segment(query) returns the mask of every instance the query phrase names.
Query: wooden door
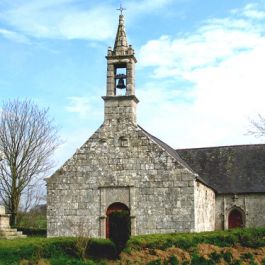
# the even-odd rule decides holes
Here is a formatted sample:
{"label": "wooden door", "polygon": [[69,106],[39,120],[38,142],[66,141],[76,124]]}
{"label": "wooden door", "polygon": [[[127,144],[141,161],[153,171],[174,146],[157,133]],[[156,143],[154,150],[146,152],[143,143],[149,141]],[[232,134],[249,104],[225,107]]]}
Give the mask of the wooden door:
{"label": "wooden door", "polygon": [[242,214],[239,210],[235,209],[233,210],[229,213],[228,224],[229,229],[236,228],[240,228],[244,226],[243,222],[243,218]]}

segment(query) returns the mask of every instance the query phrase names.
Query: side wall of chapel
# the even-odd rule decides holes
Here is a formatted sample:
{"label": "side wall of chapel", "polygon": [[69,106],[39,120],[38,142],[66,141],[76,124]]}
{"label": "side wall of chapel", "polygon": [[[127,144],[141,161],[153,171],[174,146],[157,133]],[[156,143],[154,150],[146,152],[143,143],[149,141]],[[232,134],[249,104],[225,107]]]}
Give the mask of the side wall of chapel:
{"label": "side wall of chapel", "polygon": [[216,195],[216,209],[215,216],[216,214],[215,221],[216,219],[215,226],[216,230],[228,229],[228,221],[229,213],[234,209],[238,209],[243,215],[243,222],[245,227],[265,227],[265,194],[255,193],[257,194],[243,194],[235,195],[231,194],[221,195]]}
{"label": "side wall of chapel", "polygon": [[210,188],[197,181],[195,181],[195,230],[196,232],[207,231],[211,231],[215,230],[215,192]]}

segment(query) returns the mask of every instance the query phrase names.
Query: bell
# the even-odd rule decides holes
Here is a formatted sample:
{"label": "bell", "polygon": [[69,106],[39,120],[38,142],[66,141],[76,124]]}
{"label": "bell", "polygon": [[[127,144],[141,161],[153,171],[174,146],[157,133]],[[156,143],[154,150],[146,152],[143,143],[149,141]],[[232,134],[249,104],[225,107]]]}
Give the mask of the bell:
{"label": "bell", "polygon": [[118,82],[117,87],[118,89],[122,89],[126,88],[124,81],[123,77],[122,79],[121,77]]}

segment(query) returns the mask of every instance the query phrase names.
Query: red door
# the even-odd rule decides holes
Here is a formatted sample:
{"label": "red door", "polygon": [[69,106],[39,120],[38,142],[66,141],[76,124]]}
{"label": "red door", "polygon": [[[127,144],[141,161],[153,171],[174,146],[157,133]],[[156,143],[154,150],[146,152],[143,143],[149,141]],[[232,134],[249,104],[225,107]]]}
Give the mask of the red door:
{"label": "red door", "polygon": [[111,204],[108,208],[106,214],[107,218],[106,219],[106,238],[109,238],[110,234],[109,221],[109,217],[111,213],[118,211],[128,211],[129,213],[129,208],[124,204],[118,202]]}
{"label": "red door", "polygon": [[228,221],[228,225],[229,229],[234,228],[238,228],[243,227],[243,219],[242,214],[239,210],[235,209],[231,211],[229,215]]}

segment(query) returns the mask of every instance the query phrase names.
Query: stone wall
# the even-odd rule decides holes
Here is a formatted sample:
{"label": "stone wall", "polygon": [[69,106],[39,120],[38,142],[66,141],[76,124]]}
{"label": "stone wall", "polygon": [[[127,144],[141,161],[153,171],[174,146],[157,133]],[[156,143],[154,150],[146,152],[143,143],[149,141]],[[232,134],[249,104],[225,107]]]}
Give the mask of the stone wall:
{"label": "stone wall", "polygon": [[10,215],[5,213],[5,207],[0,205],[0,239],[8,239],[25,238],[26,236],[27,235],[23,235],[21,231],[17,231],[17,229],[11,228],[9,222]]}
{"label": "stone wall", "polygon": [[1,205],[0,206],[0,214],[5,214],[5,207]]}
{"label": "stone wall", "polygon": [[103,98],[105,102],[104,107],[104,116],[105,122],[110,122],[114,120],[124,121],[125,120],[129,121],[135,124],[137,123],[136,120],[136,109],[138,101],[138,99],[134,96],[118,96],[112,97],[108,96]]}
{"label": "stone wall", "polygon": [[6,229],[10,228],[9,221],[9,215],[5,213],[5,207],[0,205],[0,230],[5,229]]}
{"label": "stone wall", "polygon": [[211,189],[201,183],[197,181],[196,183],[194,180],[195,190],[195,230],[196,232],[207,231],[211,231],[215,230],[215,192]]}
{"label": "stone wall", "polygon": [[223,195],[217,195],[216,200],[216,225],[215,223],[216,230],[224,229],[228,229],[228,216],[231,210],[236,208],[243,212],[245,216],[243,216],[245,227],[265,227],[265,194],[243,194],[235,195],[231,194]]}
{"label": "stone wall", "polygon": [[115,120],[111,122],[105,122],[62,168],[57,171],[47,182],[48,193],[47,198],[48,236],[69,236],[81,233],[96,237],[105,237],[106,212],[109,205],[115,202],[122,202],[130,209],[132,228],[132,234],[166,233],[178,231],[194,231],[195,226],[194,211],[194,175],[148,136],[143,130],[132,123]]}

